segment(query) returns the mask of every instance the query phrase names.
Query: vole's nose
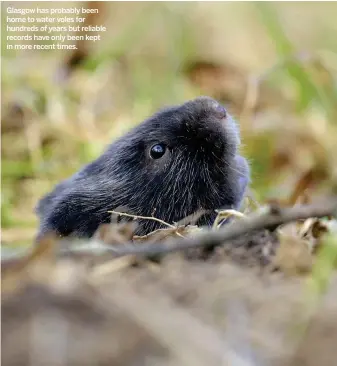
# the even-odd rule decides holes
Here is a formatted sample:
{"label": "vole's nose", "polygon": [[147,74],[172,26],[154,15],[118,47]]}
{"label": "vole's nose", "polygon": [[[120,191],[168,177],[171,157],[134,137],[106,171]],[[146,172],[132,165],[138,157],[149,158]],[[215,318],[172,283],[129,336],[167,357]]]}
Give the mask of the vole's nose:
{"label": "vole's nose", "polygon": [[226,118],[227,116],[227,112],[225,108],[218,102],[214,99],[209,97],[203,96],[205,97],[200,97],[195,100],[196,102],[201,104],[203,109],[204,109],[214,114],[217,118],[222,119]]}
{"label": "vole's nose", "polygon": [[218,117],[218,118],[223,119],[227,117],[227,112],[225,108],[222,105],[215,101],[215,102],[212,107],[213,107],[214,111]]}

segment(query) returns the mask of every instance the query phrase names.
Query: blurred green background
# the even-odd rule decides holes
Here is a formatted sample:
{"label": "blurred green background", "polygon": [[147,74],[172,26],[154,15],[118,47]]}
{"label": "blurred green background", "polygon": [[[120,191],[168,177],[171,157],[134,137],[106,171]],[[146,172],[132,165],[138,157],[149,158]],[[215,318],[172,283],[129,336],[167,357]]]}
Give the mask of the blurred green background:
{"label": "blurred green background", "polygon": [[[34,208],[39,198],[52,188],[54,184],[70,175],[85,163],[97,157],[108,143],[161,107],[182,102],[200,95],[210,95],[223,102],[240,123],[243,139],[243,154],[249,158],[252,166],[252,190],[257,201],[262,204],[270,199],[289,204],[311,200],[335,191],[337,176],[337,25],[336,20],[337,2],[303,2],[234,2],[61,2],[2,2],[2,135],[1,153],[2,157],[2,242],[15,243],[27,242],[35,236],[37,224]],[[80,44],[76,53],[65,51],[10,51],[6,49],[6,10],[7,6],[22,7],[86,7],[99,8],[99,15],[86,19],[90,24],[107,26],[100,42]]]}

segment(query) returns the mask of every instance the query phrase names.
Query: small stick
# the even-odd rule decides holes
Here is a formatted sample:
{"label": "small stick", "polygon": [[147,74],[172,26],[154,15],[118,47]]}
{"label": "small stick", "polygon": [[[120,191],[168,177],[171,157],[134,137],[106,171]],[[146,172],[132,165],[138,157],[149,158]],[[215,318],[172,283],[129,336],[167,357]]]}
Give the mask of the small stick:
{"label": "small stick", "polygon": [[150,220],[158,222],[171,228],[176,228],[176,226],[170,224],[160,219],[154,217],[140,216],[126,213],[115,211],[108,211],[108,213],[110,213],[114,214],[128,217],[136,219],[139,219]]}
{"label": "small stick", "polygon": [[[177,226],[172,225],[160,219],[153,217],[141,216],[130,214],[120,212],[116,211],[107,211],[110,213],[118,215],[122,215],[128,217],[130,217],[135,219],[139,219],[150,220],[158,222],[169,227],[173,229],[177,229]],[[174,233],[178,236],[183,238],[183,234],[182,236],[179,232]]]}

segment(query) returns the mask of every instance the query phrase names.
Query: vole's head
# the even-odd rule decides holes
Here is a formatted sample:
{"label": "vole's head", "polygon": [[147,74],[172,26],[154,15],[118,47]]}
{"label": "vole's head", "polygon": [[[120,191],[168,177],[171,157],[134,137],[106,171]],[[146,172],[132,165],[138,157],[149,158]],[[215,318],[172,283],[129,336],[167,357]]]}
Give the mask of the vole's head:
{"label": "vole's head", "polygon": [[[210,97],[200,97],[182,105],[162,110],[132,130],[112,145],[105,155],[106,157],[113,154],[113,163],[112,172],[119,177],[120,204],[128,207],[131,213],[138,215],[148,216],[152,215],[171,223],[178,221],[200,209],[213,210],[219,208],[237,205],[241,199],[237,197],[239,176],[247,172],[240,173],[240,167],[236,167],[235,158],[240,141],[238,128],[235,122],[222,105]],[[155,222],[145,221],[141,226],[139,233],[147,232],[155,228]]]}

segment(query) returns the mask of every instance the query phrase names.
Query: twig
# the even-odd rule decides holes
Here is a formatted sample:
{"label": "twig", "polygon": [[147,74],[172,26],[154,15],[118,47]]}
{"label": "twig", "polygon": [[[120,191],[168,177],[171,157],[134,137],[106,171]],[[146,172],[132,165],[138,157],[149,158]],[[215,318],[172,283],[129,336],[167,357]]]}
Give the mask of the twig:
{"label": "twig", "polygon": [[209,247],[223,244],[226,241],[232,240],[244,234],[250,233],[256,230],[271,228],[294,221],[314,217],[318,217],[331,216],[337,212],[337,200],[334,199],[329,202],[324,202],[319,204],[305,205],[289,208],[272,207],[265,213],[248,216],[230,224],[218,230],[208,231],[195,236],[156,244],[155,243],[139,245],[126,244],[118,247],[106,246],[102,242],[102,249],[112,253],[117,256],[134,255],[155,255],[168,253],[181,250],[186,250],[192,248],[205,247]]}
{"label": "twig", "polygon": [[135,215],[121,212],[115,211],[108,211],[108,213],[124,216],[136,219],[140,219],[149,220],[155,221],[160,223],[171,228],[176,228],[176,226],[170,224],[160,219],[150,216],[151,217]]}
{"label": "twig", "polygon": [[[115,211],[108,211],[108,213],[124,216],[136,219],[140,219],[149,220],[155,221],[167,226],[173,229],[177,229],[177,226],[172,225],[160,219],[150,216],[151,217],[135,215],[121,212]],[[183,234],[182,236],[179,232],[174,233],[178,236],[183,238]]]}

